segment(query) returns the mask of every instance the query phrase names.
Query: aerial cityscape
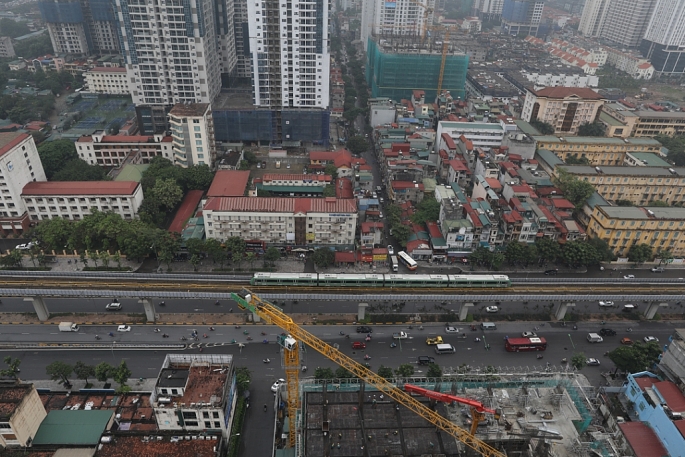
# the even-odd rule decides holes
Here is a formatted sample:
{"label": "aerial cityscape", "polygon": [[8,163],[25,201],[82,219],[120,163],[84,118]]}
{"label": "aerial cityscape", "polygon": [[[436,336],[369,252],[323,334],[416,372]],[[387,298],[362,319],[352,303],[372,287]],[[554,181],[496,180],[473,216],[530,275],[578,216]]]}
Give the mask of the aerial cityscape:
{"label": "aerial cityscape", "polygon": [[685,0],[0,0],[0,351],[0,457],[472,457],[685,457]]}

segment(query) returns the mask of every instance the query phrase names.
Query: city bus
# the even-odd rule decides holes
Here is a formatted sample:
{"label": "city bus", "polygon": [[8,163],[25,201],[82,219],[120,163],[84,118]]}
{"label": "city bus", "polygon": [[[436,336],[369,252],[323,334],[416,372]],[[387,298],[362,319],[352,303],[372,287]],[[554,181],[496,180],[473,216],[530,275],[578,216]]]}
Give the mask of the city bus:
{"label": "city bus", "polygon": [[396,256],[392,255],[393,256],[390,256],[392,271],[394,272],[398,272],[398,260]]}
{"label": "city bus", "polygon": [[505,344],[505,349],[509,352],[543,351],[547,349],[547,343],[545,338],[539,337],[534,337],[530,338],[507,338]]}
{"label": "city bus", "polygon": [[403,251],[398,251],[397,255],[399,259],[408,269],[413,271],[417,269],[418,265],[415,260],[410,257],[407,253]]}

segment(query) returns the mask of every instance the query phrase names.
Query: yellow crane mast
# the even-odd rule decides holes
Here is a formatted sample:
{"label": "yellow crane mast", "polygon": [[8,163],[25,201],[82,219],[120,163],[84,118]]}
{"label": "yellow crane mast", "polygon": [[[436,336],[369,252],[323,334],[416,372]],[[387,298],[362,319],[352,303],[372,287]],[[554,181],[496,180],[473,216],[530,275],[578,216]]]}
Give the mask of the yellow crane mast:
{"label": "yellow crane mast", "polygon": [[[488,457],[505,457],[505,454],[492,447],[451,422],[375,373],[342,353],[317,337],[303,329],[279,308],[261,299],[247,289],[243,289],[240,294],[230,293],[240,308],[252,312],[267,322],[283,329],[296,343],[301,342],[312,348],[367,383],[372,385],[381,392],[428,421],[482,455]],[[296,432],[296,416],[290,416],[290,443],[295,442],[292,434]],[[297,384],[290,386],[291,379],[288,379],[289,403],[292,396],[298,397]]]}
{"label": "yellow crane mast", "polygon": [[440,70],[437,89],[436,100],[440,97],[441,93],[444,74],[447,54],[449,43],[450,34],[450,30],[448,27],[445,31],[443,38],[443,43]]}
{"label": "yellow crane mast", "polygon": [[288,412],[290,419],[290,424],[289,443],[290,447],[294,447],[296,442],[297,435],[296,430],[296,418],[297,412],[300,406],[300,400],[298,391],[300,362],[298,341],[293,338],[289,335],[280,335],[279,342],[283,349],[284,364],[286,377]]}

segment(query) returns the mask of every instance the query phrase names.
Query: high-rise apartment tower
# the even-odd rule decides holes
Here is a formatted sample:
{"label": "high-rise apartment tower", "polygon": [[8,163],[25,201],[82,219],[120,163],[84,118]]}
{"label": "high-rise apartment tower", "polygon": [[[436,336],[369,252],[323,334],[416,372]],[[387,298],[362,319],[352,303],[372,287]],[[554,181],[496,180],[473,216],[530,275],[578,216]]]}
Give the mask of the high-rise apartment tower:
{"label": "high-rise apartment tower", "polygon": [[641,46],[642,54],[651,61],[657,73],[666,74],[685,74],[685,0],[657,0],[654,10],[647,27]]}

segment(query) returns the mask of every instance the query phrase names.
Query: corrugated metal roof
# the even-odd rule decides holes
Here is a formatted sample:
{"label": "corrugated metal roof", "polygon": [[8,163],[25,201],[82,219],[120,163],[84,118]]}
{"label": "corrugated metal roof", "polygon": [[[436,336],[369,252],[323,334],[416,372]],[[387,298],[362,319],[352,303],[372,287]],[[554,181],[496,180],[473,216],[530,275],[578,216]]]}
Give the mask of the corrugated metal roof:
{"label": "corrugated metal roof", "polygon": [[357,213],[356,202],[352,199],[320,198],[273,198],[251,197],[216,197],[210,199],[205,206],[205,210],[218,211],[247,212],[282,212],[293,213],[298,212],[307,213],[312,212],[335,213]]}
{"label": "corrugated metal roof", "polygon": [[111,420],[115,412],[111,410],[58,410],[50,411],[41,424],[33,440],[33,445],[97,445],[110,420]]}
{"label": "corrugated metal roof", "polygon": [[218,170],[207,193],[207,197],[235,197],[244,195],[250,175],[250,171],[228,170]]}
{"label": "corrugated metal roof", "polygon": [[655,432],[645,424],[641,422],[627,422],[618,425],[635,453],[636,457],[660,457],[667,456],[668,454]]}
{"label": "corrugated metal roof", "polygon": [[140,183],[133,181],[54,181],[52,182],[31,182],[25,185],[22,191],[22,195],[133,195]]}

